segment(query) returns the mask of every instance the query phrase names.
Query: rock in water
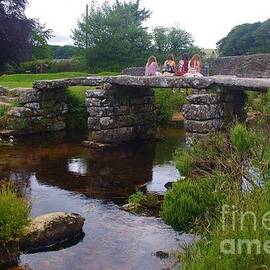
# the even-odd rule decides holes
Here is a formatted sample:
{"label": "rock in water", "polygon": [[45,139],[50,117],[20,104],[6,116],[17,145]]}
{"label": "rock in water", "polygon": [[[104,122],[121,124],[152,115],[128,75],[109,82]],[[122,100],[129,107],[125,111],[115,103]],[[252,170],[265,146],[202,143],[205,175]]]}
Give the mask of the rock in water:
{"label": "rock in water", "polygon": [[82,234],[82,228],[84,224],[85,219],[78,214],[60,212],[56,212],[40,216],[35,218],[31,221],[30,225],[27,229],[25,235],[20,240],[20,250],[26,252],[36,252],[44,250],[66,243],[66,242],[78,237]]}

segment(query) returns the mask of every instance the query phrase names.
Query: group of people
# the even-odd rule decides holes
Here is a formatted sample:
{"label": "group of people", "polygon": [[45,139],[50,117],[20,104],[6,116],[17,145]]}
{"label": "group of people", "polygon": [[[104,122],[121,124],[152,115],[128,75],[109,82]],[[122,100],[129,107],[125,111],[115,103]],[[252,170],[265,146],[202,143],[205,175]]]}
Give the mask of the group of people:
{"label": "group of people", "polygon": [[160,73],[160,69],[157,60],[155,56],[150,56],[146,64],[145,71],[145,76],[157,76],[161,75],[168,76],[176,76],[195,77],[199,77],[204,76],[199,72],[201,72],[201,68],[202,64],[200,55],[196,54],[190,59],[188,54],[184,53],[181,58],[178,65],[176,65],[175,59],[173,55],[169,54],[166,61],[165,62],[161,71]]}

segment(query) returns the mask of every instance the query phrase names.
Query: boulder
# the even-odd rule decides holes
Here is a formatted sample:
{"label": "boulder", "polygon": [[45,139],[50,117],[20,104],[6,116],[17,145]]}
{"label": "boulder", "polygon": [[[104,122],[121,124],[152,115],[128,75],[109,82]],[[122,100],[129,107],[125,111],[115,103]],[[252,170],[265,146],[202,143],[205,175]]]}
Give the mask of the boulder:
{"label": "boulder", "polygon": [[33,219],[30,224],[26,231],[25,235],[20,239],[19,243],[21,251],[28,252],[36,252],[44,250],[48,250],[54,246],[58,246],[78,237],[83,233],[82,228],[84,224],[85,219],[78,214],[60,212],[56,212],[40,216]]}
{"label": "boulder", "polygon": [[222,104],[201,105],[192,104],[185,104],[182,108],[183,116],[184,114],[185,119],[190,120],[202,120],[200,121],[215,119],[219,119],[223,117],[223,108]]}
{"label": "boulder", "polygon": [[184,125],[187,132],[198,133],[207,133],[214,132],[221,129],[223,125],[223,121],[220,119],[213,119],[211,120],[200,121],[192,120],[185,120]]}

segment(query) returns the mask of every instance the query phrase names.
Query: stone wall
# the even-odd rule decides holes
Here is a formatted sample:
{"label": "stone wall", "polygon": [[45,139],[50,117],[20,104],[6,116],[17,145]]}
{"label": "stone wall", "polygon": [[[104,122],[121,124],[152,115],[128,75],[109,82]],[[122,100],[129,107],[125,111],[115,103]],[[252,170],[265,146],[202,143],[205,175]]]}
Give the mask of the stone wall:
{"label": "stone wall", "polygon": [[144,76],[145,74],[145,67],[129,67],[131,68],[127,68],[122,71],[123,76],[124,75],[137,76]]}
{"label": "stone wall", "polygon": [[240,77],[261,78],[259,77],[266,78],[270,78],[270,54],[254,54],[256,55],[238,56],[226,57],[222,57],[214,59],[208,61],[209,69],[209,76],[216,75],[234,75]]}
{"label": "stone wall", "polygon": [[66,95],[65,88],[56,88],[40,89],[31,88],[27,89],[22,89],[12,90],[15,91],[18,97],[17,106],[10,109],[6,115],[4,119],[5,123],[5,128],[10,130],[14,130],[18,133],[22,133],[22,134],[64,130],[66,126],[64,114],[67,112]]}
{"label": "stone wall", "polygon": [[243,121],[245,120],[246,116],[244,109],[244,94],[241,92],[236,92],[238,93],[226,91],[218,93],[214,93],[194,94],[188,97],[189,104],[185,104],[182,109],[185,119],[184,123],[186,131],[192,135],[201,136],[206,135],[210,133],[215,132],[229,126],[236,120]]}
{"label": "stone wall", "polygon": [[88,122],[89,132],[90,130],[89,140],[92,141],[102,143],[118,143],[123,141],[127,141],[139,138],[140,139],[144,139],[151,138],[155,135],[156,119],[154,101],[154,92],[149,88],[112,86],[105,89],[90,90],[86,92],[86,102],[87,110],[89,115]]}

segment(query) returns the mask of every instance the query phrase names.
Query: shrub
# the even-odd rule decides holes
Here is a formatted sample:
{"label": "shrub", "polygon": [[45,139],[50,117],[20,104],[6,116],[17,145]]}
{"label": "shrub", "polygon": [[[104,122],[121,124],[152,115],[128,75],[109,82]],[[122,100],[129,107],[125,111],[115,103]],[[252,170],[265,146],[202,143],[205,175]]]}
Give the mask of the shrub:
{"label": "shrub", "polygon": [[82,71],[86,70],[86,67],[85,62],[83,58],[71,58],[73,59],[57,60],[46,59],[42,60],[35,60],[31,61],[23,62],[16,68],[16,72],[21,73],[31,72],[32,73],[50,73],[67,72],[71,72]]}
{"label": "shrub", "polygon": [[[232,197],[228,197],[228,204],[230,205],[229,212],[225,217],[225,226],[222,227],[221,215],[215,226],[208,236],[187,250],[187,253],[183,254],[180,259],[182,264],[183,269],[192,270],[206,270],[210,269],[231,270],[262,269],[269,269],[266,266],[270,264],[270,253],[263,250],[264,243],[269,240],[269,230],[262,225],[263,216],[270,211],[270,206],[269,187],[262,188],[257,188],[249,193],[245,193],[240,196]],[[232,240],[235,245],[236,252],[232,254],[225,254],[221,252],[221,243],[225,240]],[[247,246],[243,245],[239,253],[238,246],[239,240],[259,241],[261,248],[260,252],[257,254],[256,244],[252,243],[251,255],[248,251]],[[243,227],[241,227],[241,220],[240,213],[246,213],[252,211],[256,217],[255,224],[253,216],[246,216],[244,220]],[[232,226],[233,222],[233,211],[236,210],[235,227]],[[232,208],[232,205],[237,205],[236,209]]]}
{"label": "shrub", "polygon": [[221,171],[227,168],[230,163],[226,164],[223,164],[223,160],[227,159],[223,157],[231,156],[231,148],[230,143],[227,138],[225,134],[216,134],[200,140],[195,141],[191,148],[181,149],[177,150],[174,155],[174,160],[176,167],[182,175],[187,176],[191,178],[204,175],[208,175],[216,171]]}
{"label": "shrub", "polygon": [[86,89],[89,89],[89,87],[70,87],[67,91],[67,101],[68,111],[65,117],[66,117],[67,128],[69,129],[73,129],[86,130],[87,128],[87,117],[88,119],[87,109],[85,103],[85,93]]}
{"label": "shrub", "polygon": [[138,192],[135,193],[130,196],[129,195],[128,202],[129,203],[136,204],[140,204],[143,199],[145,199],[146,196],[145,196],[143,192],[138,191]]}
{"label": "shrub", "polygon": [[177,169],[180,173],[181,175],[186,176],[190,174],[191,170],[192,161],[192,157],[189,150],[185,150],[180,149],[176,151],[174,155],[175,163],[175,165]]}
{"label": "shrub", "polygon": [[6,107],[0,107],[0,117],[4,116],[8,110],[8,108]]}
{"label": "shrub", "polygon": [[172,91],[173,90],[165,89],[156,89],[155,92],[155,103],[159,120],[159,122],[168,122],[172,117],[174,112],[180,111],[183,104],[187,103],[186,99],[186,95],[184,91],[182,90],[177,89]]}
{"label": "shrub", "polygon": [[236,147],[238,151],[243,152],[245,152],[251,149],[253,143],[253,139],[250,132],[247,129],[243,124],[236,124],[230,131],[230,137],[232,144]]}
{"label": "shrub", "polygon": [[197,222],[201,224],[205,223],[204,217],[206,217],[206,213],[214,213],[214,210],[217,206],[217,194],[214,192],[215,188],[215,181],[210,178],[205,178],[198,181],[182,180],[174,183],[172,188],[166,192],[161,212],[161,216],[164,221],[175,229],[181,231],[189,231],[193,228],[195,223]]}
{"label": "shrub", "polygon": [[28,203],[26,199],[18,197],[15,190],[9,186],[4,185],[0,189],[0,240],[6,241],[10,239],[15,239],[21,236],[23,232],[24,228],[28,223],[28,217],[30,208]]}

